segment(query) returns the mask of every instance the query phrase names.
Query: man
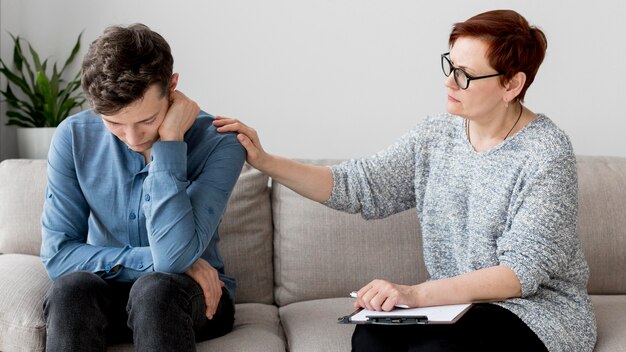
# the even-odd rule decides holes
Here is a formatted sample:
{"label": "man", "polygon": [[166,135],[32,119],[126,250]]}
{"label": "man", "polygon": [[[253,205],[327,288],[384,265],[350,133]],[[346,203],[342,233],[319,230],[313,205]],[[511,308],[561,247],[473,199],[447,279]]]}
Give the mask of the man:
{"label": "man", "polygon": [[133,342],[138,351],[194,351],[196,342],[220,336],[231,331],[234,319],[234,279],[224,275],[223,263],[217,247],[219,222],[245,159],[245,152],[233,134],[218,134],[212,125],[213,117],[199,110],[198,105],[176,89],[179,76],[173,73],[173,61],[168,44],[161,36],[142,24],[125,27],[110,27],[91,45],[82,65],[82,86],[92,108],[67,119],[57,128],[48,157],[48,183],[42,221],[42,260],[53,282],[44,302],[48,351],[105,350],[108,343]]}

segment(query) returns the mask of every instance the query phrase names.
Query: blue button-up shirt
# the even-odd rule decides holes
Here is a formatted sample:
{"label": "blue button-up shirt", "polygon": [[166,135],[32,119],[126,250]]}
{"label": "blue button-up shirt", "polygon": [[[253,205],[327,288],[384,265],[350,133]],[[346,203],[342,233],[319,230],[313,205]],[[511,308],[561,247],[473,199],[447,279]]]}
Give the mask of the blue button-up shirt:
{"label": "blue button-up shirt", "polygon": [[42,218],[42,239],[41,258],[52,280],[64,274],[77,271],[93,272],[108,280],[132,282],[144,274],[154,271],[182,273],[201,257],[217,269],[230,294],[234,296],[235,284],[234,278],[224,275],[223,261],[218,250],[218,225],[246,157],[244,149],[233,134],[219,134],[212,124],[213,117],[202,111],[186,135],[183,142],[155,142],[152,147],[150,163],[146,165],[144,156],[130,149],[104,126],[101,118],[89,109],[69,118],[57,127],[48,156],[48,181]]}

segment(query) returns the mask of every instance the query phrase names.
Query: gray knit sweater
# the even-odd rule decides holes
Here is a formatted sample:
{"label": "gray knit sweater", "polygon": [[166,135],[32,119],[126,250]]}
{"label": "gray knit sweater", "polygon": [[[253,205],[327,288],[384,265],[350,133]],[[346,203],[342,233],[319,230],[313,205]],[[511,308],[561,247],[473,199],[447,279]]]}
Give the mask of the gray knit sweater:
{"label": "gray knit sweater", "polygon": [[407,209],[416,208],[422,229],[425,264],[432,279],[441,279],[496,265],[503,265],[513,270],[521,283],[522,297],[496,303],[517,315],[536,333],[550,351],[592,351],[596,340],[596,324],[592,305],[586,291],[588,269],[576,231],[578,203],[576,161],[568,137],[549,118],[540,114],[519,132],[488,151],[476,153],[468,141],[462,118],[445,114],[435,117],[429,117],[385,150],[369,158],[348,161],[332,167],[334,183],[331,197],[325,204],[330,207],[353,213],[360,212],[365,219],[382,218]]}

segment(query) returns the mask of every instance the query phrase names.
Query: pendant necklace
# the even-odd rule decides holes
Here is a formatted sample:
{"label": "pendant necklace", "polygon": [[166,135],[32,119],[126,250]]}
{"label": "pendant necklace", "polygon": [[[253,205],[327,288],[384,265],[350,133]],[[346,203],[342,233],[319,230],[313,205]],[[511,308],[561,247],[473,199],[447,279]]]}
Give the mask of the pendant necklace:
{"label": "pendant necklace", "polygon": [[[503,141],[506,140],[517,124],[521,118],[522,113],[523,111],[523,107],[520,102],[520,112],[515,122],[504,138]],[[471,145],[471,139],[469,131],[469,126],[470,120],[467,120],[466,118],[466,123],[465,125],[467,138]]]}

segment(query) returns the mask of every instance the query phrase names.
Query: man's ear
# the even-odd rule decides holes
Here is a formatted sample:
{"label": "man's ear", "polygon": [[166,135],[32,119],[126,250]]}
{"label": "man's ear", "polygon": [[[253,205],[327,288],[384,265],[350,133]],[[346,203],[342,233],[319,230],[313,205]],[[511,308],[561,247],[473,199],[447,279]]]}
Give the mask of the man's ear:
{"label": "man's ear", "polygon": [[504,97],[506,101],[512,101],[519,95],[525,84],[526,80],[526,74],[523,72],[518,72],[507,82],[505,86],[506,90]]}
{"label": "man's ear", "polygon": [[178,83],[179,75],[178,73],[174,73],[171,78],[170,83],[168,89],[168,91],[170,94],[174,92],[176,89]]}

